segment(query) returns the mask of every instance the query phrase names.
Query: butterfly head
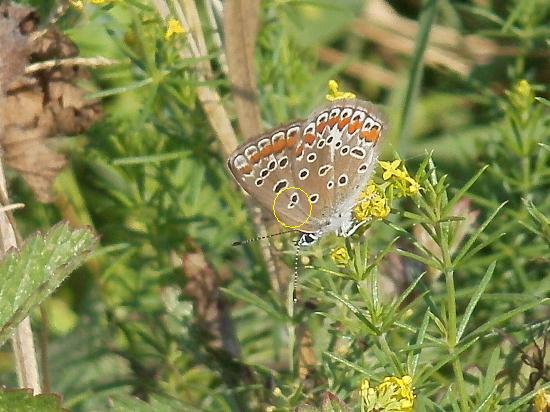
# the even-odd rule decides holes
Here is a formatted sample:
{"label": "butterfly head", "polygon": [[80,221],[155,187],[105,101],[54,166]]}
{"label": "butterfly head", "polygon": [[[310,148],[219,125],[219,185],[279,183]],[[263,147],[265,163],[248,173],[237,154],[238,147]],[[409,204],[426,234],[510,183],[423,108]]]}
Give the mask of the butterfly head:
{"label": "butterfly head", "polygon": [[301,235],[300,239],[298,241],[298,245],[301,246],[310,246],[316,243],[320,236],[318,234],[314,233],[306,233],[302,232]]}

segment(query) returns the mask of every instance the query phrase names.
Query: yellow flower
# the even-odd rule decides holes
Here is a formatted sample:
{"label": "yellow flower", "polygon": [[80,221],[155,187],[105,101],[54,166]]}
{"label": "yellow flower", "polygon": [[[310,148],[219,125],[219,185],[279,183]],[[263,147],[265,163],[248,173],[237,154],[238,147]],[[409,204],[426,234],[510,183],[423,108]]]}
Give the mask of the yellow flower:
{"label": "yellow flower", "polygon": [[546,390],[540,389],[535,396],[534,401],[534,411],[537,412],[550,412],[550,392],[549,394]]}
{"label": "yellow flower", "polygon": [[185,32],[179,21],[173,18],[171,18],[170,20],[169,18],[167,29],[165,35],[165,39],[168,40],[173,36],[177,34],[184,34]]}
{"label": "yellow flower", "polygon": [[366,221],[373,217],[380,219],[387,217],[390,212],[390,208],[382,190],[376,186],[375,182],[370,181],[365,189],[360,194],[358,203],[354,207],[353,212],[354,218],[359,222]]}
{"label": "yellow flower", "polygon": [[366,412],[384,411],[387,412],[411,412],[414,404],[414,394],[412,388],[412,378],[408,375],[401,377],[387,377],[375,388],[371,388],[368,381],[364,380],[361,385],[361,395],[362,409]]}
{"label": "yellow flower", "polygon": [[102,4],[106,2],[108,0],[91,0],[91,3],[94,4]]}
{"label": "yellow flower", "polygon": [[406,183],[407,181],[409,184],[408,190],[410,194],[415,194],[419,191],[420,187],[419,183],[415,180],[409,176],[405,176]]}
{"label": "yellow flower", "polygon": [[356,95],[350,92],[342,92],[338,91],[339,86],[337,82],[334,80],[329,80],[328,85],[329,92],[326,96],[326,99],[330,101],[334,101],[344,99],[352,99],[356,97]]}
{"label": "yellow flower", "polygon": [[71,5],[79,10],[82,10],[84,6],[84,4],[82,0],[69,0],[69,2]]}
{"label": "yellow flower", "polygon": [[347,265],[350,259],[350,257],[347,251],[344,247],[338,247],[340,248],[333,249],[331,252],[331,258],[336,264],[341,265]]}
{"label": "yellow flower", "polygon": [[384,169],[383,178],[384,180],[388,180],[394,176],[398,178],[404,178],[405,175],[404,172],[399,169],[398,169],[401,163],[402,162],[398,159],[395,160],[391,162],[381,161],[379,162],[380,166]]}

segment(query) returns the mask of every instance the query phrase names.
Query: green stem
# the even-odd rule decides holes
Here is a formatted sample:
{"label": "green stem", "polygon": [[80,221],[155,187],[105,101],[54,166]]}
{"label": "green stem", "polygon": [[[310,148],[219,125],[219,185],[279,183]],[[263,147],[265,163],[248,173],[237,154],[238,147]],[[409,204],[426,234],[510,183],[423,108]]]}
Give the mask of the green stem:
{"label": "green stem", "polygon": [[[443,270],[445,278],[447,293],[447,343],[450,355],[454,353],[457,343],[457,322],[456,299],[456,294],[454,282],[454,274],[449,247],[449,234],[442,222],[435,226],[443,259]],[[458,355],[452,362],[453,370],[458,388],[462,411],[468,411],[468,398],[466,390],[462,366]]]}

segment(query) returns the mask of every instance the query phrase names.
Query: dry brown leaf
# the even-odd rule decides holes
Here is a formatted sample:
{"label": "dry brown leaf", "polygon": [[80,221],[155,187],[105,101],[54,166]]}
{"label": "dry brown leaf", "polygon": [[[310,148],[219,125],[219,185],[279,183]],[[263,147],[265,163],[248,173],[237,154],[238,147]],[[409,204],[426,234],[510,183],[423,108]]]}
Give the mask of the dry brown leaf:
{"label": "dry brown leaf", "polygon": [[3,46],[0,52],[0,62],[9,62],[0,65],[0,145],[7,165],[18,172],[33,191],[39,201],[48,202],[53,200],[51,189],[53,181],[66,162],[64,157],[47,146],[46,139],[53,136],[77,134],[86,131],[101,115],[99,102],[85,99],[85,91],[76,85],[76,81],[88,78],[88,71],[77,65],[57,65],[25,75],[25,66],[30,63],[53,60],[60,60],[78,56],[78,48],[64,34],[54,27],[50,27],[40,35],[36,35],[38,19],[33,9],[13,4],[7,3],[0,6],[0,40]]}
{"label": "dry brown leaf", "polygon": [[225,38],[225,47],[229,72],[229,77],[232,87],[232,91],[241,134],[247,139],[262,132],[260,111],[257,101],[255,68],[254,59],[254,51],[259,21],[259,0],[229,0],[224,5],[224,14],[223,19]]}

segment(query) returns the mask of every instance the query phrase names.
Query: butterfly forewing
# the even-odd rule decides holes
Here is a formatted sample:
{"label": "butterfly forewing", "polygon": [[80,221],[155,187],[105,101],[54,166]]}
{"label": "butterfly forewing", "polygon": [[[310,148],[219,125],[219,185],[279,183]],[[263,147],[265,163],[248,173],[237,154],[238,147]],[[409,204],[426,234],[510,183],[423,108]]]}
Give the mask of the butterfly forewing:
{"label": "butterfly forewing", "polygon": [[237,181],[252,197],[269,210],[273,208],[276,195],[280,192],[275,205],[275,210],[280,221],[288,226],[297,226],[305,222],[309,215],[309,206],[306,196],[300,191],[295,189],[283,190],[297,186],[293,180],[292,163],[301,140],[301,123],[293,123],[286,126],[280,127],[248,141],[238,147],[229,158],[228,163],[229,168]]}

